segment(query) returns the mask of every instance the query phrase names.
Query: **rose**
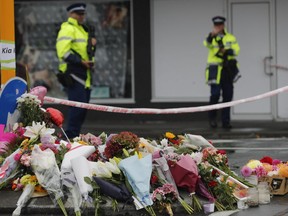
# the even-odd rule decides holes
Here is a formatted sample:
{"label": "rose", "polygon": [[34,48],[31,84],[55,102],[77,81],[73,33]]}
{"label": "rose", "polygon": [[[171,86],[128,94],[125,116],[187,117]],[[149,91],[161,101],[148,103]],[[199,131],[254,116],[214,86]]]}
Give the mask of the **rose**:
{"label": "rose", "polygon": [[263,163],[267,163],[271,165],[272,165],[273,161],[273,159],[271,157],[267,156],[264,157],[259,161]]}
{"label": "rose", "polygon": [[150,181],[151,184],[156,184],[158,181],[159,180],[157,176],[156,175],[152,175]]}
{"label": "rose", "polygon": [[208,184],[209,187],[214,187],[218,185],[219,184],[215,181],[210,181]]}

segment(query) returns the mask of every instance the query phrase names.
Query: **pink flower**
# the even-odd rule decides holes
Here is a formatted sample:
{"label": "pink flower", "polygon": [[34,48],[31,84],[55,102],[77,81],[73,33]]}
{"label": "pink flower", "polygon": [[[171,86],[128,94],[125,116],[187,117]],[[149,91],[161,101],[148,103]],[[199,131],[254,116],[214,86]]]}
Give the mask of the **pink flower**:
{"label": "pink flower", "polygon": [[273,165],[277,165],[281,163],[282,162],[278,159],[273,159],[272,164]]}
{"label": "pink flower", "polygon": [[14,155],[14,159],[15,161],[19,161],[22,155],[21,153],[18,153]]}
{"label": "pink flower", "polygon": [[250,167],[246,166],[243,166],[241,170],[241,174],[245,177],[249,177],[252,173],[253,171]]}
{"label": "pink flower", "polygon": [[263,168],[265,167],[259,166],[255,168],[255,170],[257,177],[260,177],[268,175],[267,174],[266,170]]}
{"label": "pink flower", "polygon": [[25,154],[24,153],[20,159],[21,164],[22,164],[27,167],[30,167],[31,161],[31,155]]}

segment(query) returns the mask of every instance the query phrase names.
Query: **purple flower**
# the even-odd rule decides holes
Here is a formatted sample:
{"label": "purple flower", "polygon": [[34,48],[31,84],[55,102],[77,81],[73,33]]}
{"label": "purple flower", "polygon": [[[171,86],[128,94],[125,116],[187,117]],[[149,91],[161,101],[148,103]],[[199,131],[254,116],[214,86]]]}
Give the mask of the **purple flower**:
{"label": "purple flower", "polygon": [[252,173],[253,171],[250,167],[246,166],[243,166],[241,170],[241,174],[245,177],[249,177]]}

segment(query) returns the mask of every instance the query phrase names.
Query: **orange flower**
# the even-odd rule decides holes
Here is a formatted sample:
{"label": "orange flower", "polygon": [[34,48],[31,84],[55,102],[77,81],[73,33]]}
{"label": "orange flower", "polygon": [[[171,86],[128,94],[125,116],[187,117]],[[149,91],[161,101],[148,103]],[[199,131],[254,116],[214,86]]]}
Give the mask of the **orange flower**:
{"label": "orange flower", "polygon": [[284,177],[288,177],[288,166],[284,165],[283,165],[279,167],[279,176]]}
{"label": "orange flower", "polygon": [[35,192],[38,192],[43,193],[47,191],[40,185],[36,185],[35,188]]}
{"label": "orange flower", "polygon": [[228,179],[227,184],[231,187],[235,186],[234,185],[234,182],[233,181],[229,181]]}
{"label": "orange flower", "polygon": [[273,166],[267,163],[262,163],[262,165],[266,172],[269,172],[273,170]]}
{"label": "orange flower", "polygon": [[14,184],[13,182],[12,186],[12,190],[15,190],[17,188],[17,184]]}

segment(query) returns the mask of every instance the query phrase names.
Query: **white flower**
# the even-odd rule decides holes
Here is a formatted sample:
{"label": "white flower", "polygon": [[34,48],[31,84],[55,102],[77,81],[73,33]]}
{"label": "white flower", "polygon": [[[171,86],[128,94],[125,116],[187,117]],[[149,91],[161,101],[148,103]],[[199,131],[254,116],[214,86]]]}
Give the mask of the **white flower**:
{"label": "white flower", "polygon": [[160,143],[162,148],[164,148],[168,146],[168,139],[165,138],[161,140]]}
{"label": "white flower", "polygon": [[73,142],[78,142],[82,139],[79,137],[80,136],[76,137],[73,138]]}
{"label": "white flower", "polygon": [[276,177],[279,173],[279,171],[277,170],[273,170],[275,171],[270,171],[266,174],[271,177],[275,175]]}
{"label": "white flower", "polygon": [[33,120],[32,125],[33,126],[29,126],[25,127],[26,131],[25,130],[24,136],[29,137],[32,139],[33,139],[39,136],[49,134],[53,134],[55,131],[55,129],[51,128],[46,128],[46,126],[44,122],[42,122],[42,124],[39,122],[35,123]]}
{"label": "white flower", "polygon": [[29,93],[25,93],[23,94],[19,97],[17,98],[17,102],[19,106],[20,104],[25,102],[29,104],[31,104],[40,105],[41,103],[41,102],[36,95],[34,95]]}
{"label": "white flower", "polygon": [[108,169],[113,173],[116,174],[120,174],[121,171],[120,170],[118,167],[118,166],[115,160],[110,158],[109,161],[110,162],[105,162],[105,165],[107,168]]}
{"label": "white flower", "polygon": [[191,159],[195,159],[194,160],[197,165],[201,163],[203,155],[203,153],[201,152],[193,152],[190,156],[193,158]]}
{"label": "white flower", "polygon": [[112,174],[110,170],[104,165],[106,164],[100,161],[98,161],[94,167],[93,171],[95,172],[96,176],[104,178],[112,178]]}

